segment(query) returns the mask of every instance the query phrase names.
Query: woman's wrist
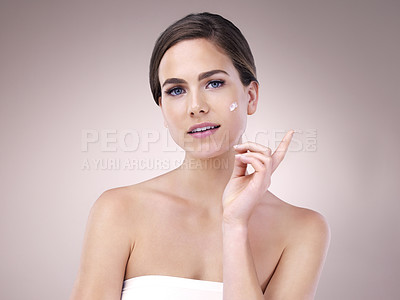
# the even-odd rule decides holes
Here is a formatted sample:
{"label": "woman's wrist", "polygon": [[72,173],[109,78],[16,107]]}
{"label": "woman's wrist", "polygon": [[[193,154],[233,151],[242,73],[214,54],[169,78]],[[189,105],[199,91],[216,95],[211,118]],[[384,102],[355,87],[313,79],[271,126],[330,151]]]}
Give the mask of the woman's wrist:
{"label": "woman's wrist", "polygon": [[223,233],[229,233],[242,234],[247,236],[248,228],[247,222],[241,222],[237,221],[227,220],[224,217],[222,224]]}

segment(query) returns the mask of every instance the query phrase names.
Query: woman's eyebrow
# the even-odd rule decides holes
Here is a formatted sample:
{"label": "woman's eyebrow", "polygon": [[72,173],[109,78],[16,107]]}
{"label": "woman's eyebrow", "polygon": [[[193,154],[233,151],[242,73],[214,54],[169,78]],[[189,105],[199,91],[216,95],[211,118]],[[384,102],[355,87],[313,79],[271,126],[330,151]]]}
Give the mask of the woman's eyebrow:
{"label": "woman's eyebrow", "polygon": [[[200,81],[213,75],[219,73],[223,73],[229,76],[229,75],[226,71],[217,69],[218,70],[213,70],[205,72],[199,74],[198,79]],[[179,78],[167,78],[162,85],[163,88],[166,84],[183,84],[188,83],[184,80]]]}
{"label": "woman's eyebrow", "polygon": [[166,79],[162,86],[163,87],[167,84],[181,84],[188,83],[185,80],[177,78],[169,78],[167,79]]}
{"label": "woman's eyebrow", "polygon": [[226,71],[217,69],[218,70],[213,70],[209,71],[199,74],[198,79],[200,81],[213,75],[219,73],[223,73],[229,76],[229,75]]}

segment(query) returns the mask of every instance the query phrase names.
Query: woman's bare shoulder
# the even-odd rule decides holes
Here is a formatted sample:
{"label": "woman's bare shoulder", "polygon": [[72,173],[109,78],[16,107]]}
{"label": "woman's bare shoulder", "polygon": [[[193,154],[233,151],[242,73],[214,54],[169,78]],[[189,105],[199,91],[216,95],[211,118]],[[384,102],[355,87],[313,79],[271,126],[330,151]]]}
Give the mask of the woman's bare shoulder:
{"label": "woman's bare shoulder", "polygon": [[326,217],[319,212],[311,209],[294,205],[287,202],[279,198],[270,192],[266,199],[261,203],[258,216],[270,225],[273,223],[275,227],[280,229],[281,234],[284,234],[289,240],[293,240],[293,239],[306,234],[311,235],[324,235],[329,238],[330,232],[330,228]]}
{"label": "woman's bare shoulder", "polygon": [[168,173],[137,183],[130,185],[112,188],[104,191],[99,197],[93,205],[92,210],[96,210],[105,211],[119,218],[124,215],[129,215],[130,217],[133,212],[141,208],[147,203],[166,192],[165,186],[165,182],[167,182],[169,174]]}
{"label": "woman's bare shoulder", "polygon": [[[307,295],[314,295],[316,286],[328,249],[330,241],[330,228],[326,218],[320,213],[311,209],[293,205],[286,202],[273,195],[270,199],[270,207],[272,211],[270,215],[273,220],[271,224],[275,226],[274,229],[275,235],[282,237],[281,250],[279,261],[272,276],[264,295],[271,297],[279,293],[280,297],[287,299],[303,298]],[[292,284],[290,288],[281,289],[291,278],[303,278]],[[265,204],[264,215],[266,210],[268,204]]]}
{"label": "woman's bare shoulder", "polygon": [[329,244],[331,233],[330,227],[327,219],[324,215],[317,211],[307,208],[290,205],[292,213],[291,214],[293,217],[292,224],[292,228],[293,235],[298,238],[293,238],[293,240],[299,242],[302,240],[306,239],[310,241],[314,241],[318,240],[325,244]]}
{"label": "woman's bare shoulder", "polygon": [[146,187],[142,184],[113,188],[104,191],[93,204],[88,218],[81,259],[81,264],[71,299],[108,299],[120,297],[121,293],[121,284],[123,281],[127,262],[133,250],[135,244],[137,233],[142,224],[140,218],[141,214],[138,208],[141,201],[145,196]]}
{"label": "woman's bare shoulder", "polygon": [[308,208],[293,205],[288,203],[281,200],[284,204],[282,205],[286,206],[287,216],[287,220],[291,226],[291,231],[298,237],[300,232],[304,235],[305,234],[320,234],[329,235],[330,231],[329,225],[326,217],[319,212],[315,210]]}

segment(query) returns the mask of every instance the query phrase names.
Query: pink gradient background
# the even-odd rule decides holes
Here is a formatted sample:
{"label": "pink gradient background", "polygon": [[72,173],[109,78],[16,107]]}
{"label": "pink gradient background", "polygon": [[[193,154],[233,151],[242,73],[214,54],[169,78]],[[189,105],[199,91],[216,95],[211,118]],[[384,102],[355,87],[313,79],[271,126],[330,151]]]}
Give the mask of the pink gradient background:
{"label": "pink gradient background", "polygon": [[148,64],[153,45],[160,32],[175,20],[191,12],[210,11],[221,14],[234,22],[248,39],[255,57],[261,86],[260,103],[257,113],[249,118],[248,132],[275,130],[317,130],[317,151],[299,151],[292,149],[274,176],[271,191],[287,202],[319,211],[328,218],[332,232],[331,246],[319,285],[316,300],[398,299],[400,274],[399,169],[400,55],[400,1],[295,1],[197,1],[189,4],[185,1],[99,1],[2,1],[0,5],[0,77],[1,183],[2,199],[0,203],[1,243],[1,276],[0,299],[68,299],[77,272],[85,226],[90,207],[105,189],[139,182],[167,171],[159,168],[140,170],[81,170],[84,159],[135,158],[169,160],[182,157],[182,152],[166,151],[161,142],[152,144],[148,152],[102,151],[99,144],[92,144],[87,152],[81,150],[81,131],[91,129],[100,132],[109,129],[165,132],[161,114],[151,97],[148,81]]}

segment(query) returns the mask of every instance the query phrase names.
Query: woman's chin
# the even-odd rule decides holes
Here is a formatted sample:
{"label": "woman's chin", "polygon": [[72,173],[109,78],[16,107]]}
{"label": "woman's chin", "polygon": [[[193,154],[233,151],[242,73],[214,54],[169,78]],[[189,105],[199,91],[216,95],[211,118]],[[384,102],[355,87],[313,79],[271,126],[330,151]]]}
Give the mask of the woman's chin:
{"label": "woman's chin", "polygon": [[214,169],[212,170],[221,169],[228,169],[230,160],[227,151],[186,151],[185,161],[182,167],[190,169],[197,170]]}
{"label": "woman's chin", "polygon": [[228,146],[224,146],[222,147],[211,147],[207,148],[201,147],[193,149],[185,149],[186,155],[187,158],[194,159],[203,159],[201,160],[213,159],[223,157],[228,157],[228,152],[229,148]]}

